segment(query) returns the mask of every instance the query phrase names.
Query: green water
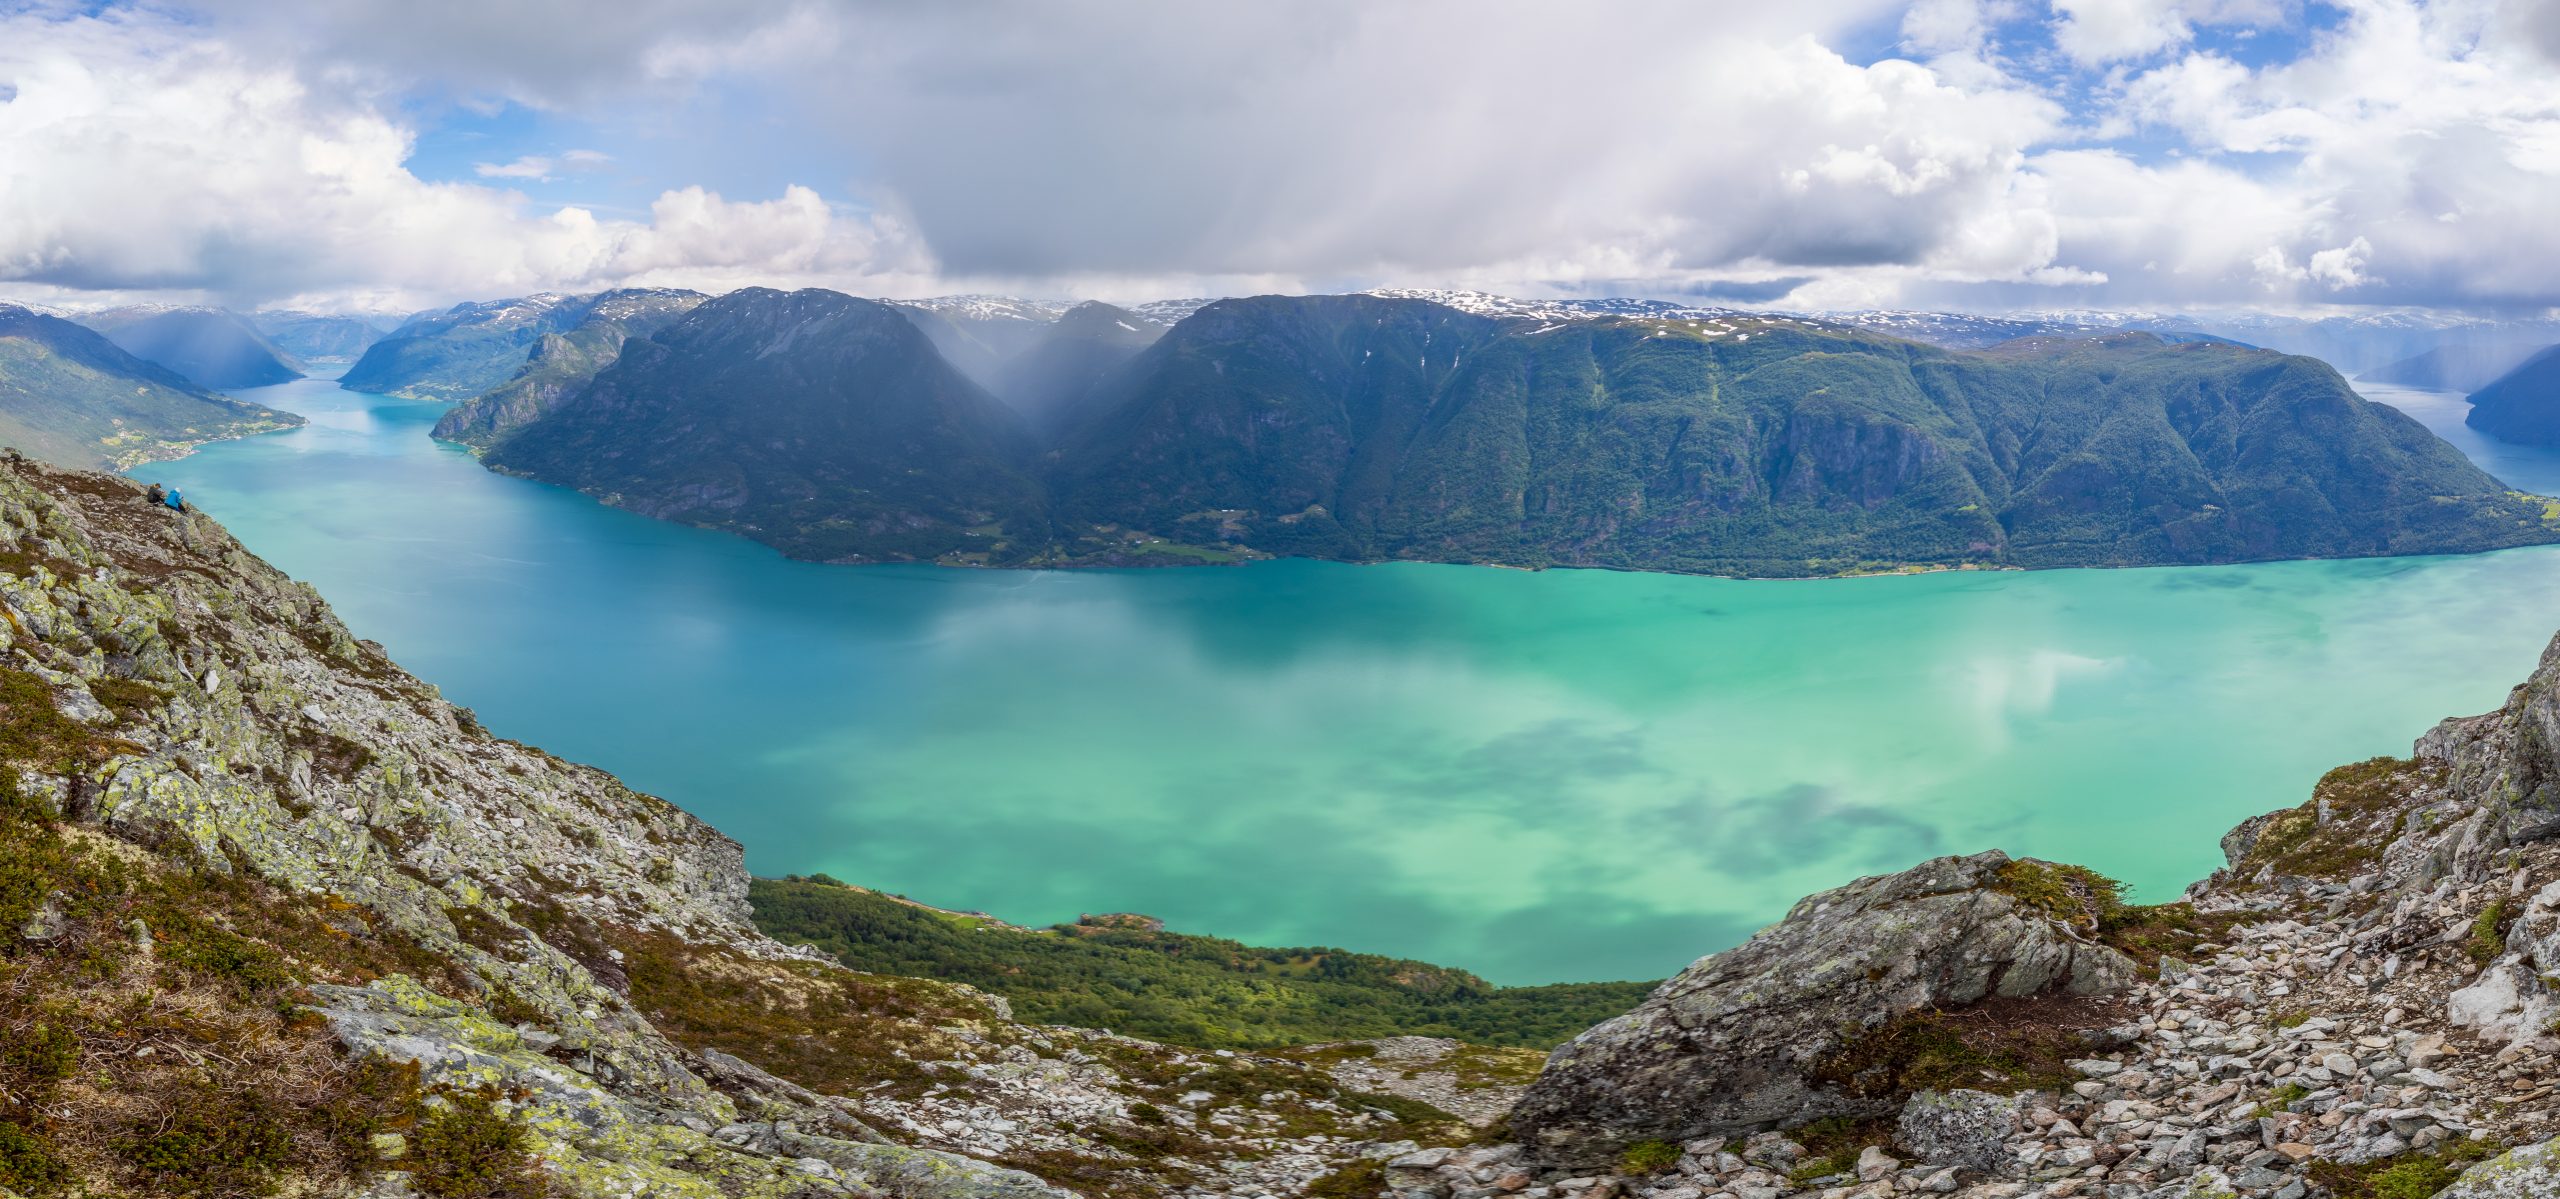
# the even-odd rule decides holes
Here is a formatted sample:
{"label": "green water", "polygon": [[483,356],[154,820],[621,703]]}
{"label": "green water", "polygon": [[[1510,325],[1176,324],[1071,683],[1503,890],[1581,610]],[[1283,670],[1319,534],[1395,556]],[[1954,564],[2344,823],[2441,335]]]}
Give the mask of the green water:
{"label": "green water", "polygon": [[[501,732],[610,769],[739,837],[759,873],[818,871],[1028,923],[1124,909],[1259,943],[1325,943],[1444,961],[1508,982],[1661,975],[1764,924],[1802,893],[1940,853],[1992,847],[2088,863],[2163,899],[2216,863],[2215,837],[2241,817],[2300,801],[2323,768],[2405,747],[2436,718],[2494,708],[2560,622],[2560,552],[2144,571],[1965,574],[1819,582],[1745,582],[1615,573],[1277,562],[1247,568],[1044,574],[798,565],[741,539],[650,522],[538,484],[497,477],[426,437],[437,407],[356,395],[315,380],[246,394],[312,417],[309,429],[225,445],[136,473],[175,484],[272,562],[318,586],[349,623]],[[2492,466],[2517,485],[2560,492],[2560,463],[2504,450]],[[2485,457],[2442,396],[2393,396]]]}

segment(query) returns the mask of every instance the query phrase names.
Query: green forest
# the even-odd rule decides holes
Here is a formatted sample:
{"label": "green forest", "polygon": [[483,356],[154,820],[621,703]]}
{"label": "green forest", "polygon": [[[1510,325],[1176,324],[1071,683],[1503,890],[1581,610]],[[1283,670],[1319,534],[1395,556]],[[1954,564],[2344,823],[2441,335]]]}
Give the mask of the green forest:
{"label": "green forest", "polygon": [[1419,962],[1325,948],[1255,948],[1230,940],[1162,931],[1141,917],[1102,916],[1037,932],[915,904],[818,876],[755,881],[750,895],[757,926],[777,940],[824,949],[860,971],[964,983],[1006,998],[1020,1020],[1101,1029],[1196,1048],[1257,1049],[1399,1035],[1441,1036],[1484,1045],[1548,1048],[1634,1006],[1656,983],[1612,982],[1499,988],[1469,973]]}

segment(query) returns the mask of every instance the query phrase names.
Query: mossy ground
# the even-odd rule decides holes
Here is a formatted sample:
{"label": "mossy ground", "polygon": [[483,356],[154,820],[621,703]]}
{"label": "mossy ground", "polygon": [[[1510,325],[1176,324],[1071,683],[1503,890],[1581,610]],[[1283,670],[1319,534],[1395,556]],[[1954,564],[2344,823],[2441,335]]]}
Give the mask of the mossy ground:
{"label": "mossy ground", "polygon": [[2084,1031],[2113,1024],[2121,1017],[2118,1007],[2104,1000],[2050,997],[1991,1000],[1962,1009],[1919,1011],[1852,1034],[1816,1062],[1813,1075],[1859,1099],[1897,1104],[1916,1091],[1966,1088],[2004,1095],[2031,1090],[2064,1090],[2078,1077],[2066,1064],[2087,1054]]}
{"label": "mossy ground", "polygon": [[2093,933],[2123,907],[2120,883],[2085,867],[2018,858],[2001,867],[1990,889],[2009,896],[2024,906],[2084,932]]}
{"label": "mossy ground", "polygon": [[2494,1142],[2486,1140],[2459,1140],[2446,1143],[2430,1153],[2404,1155],[2352,1166],[2328,1161],[2314,1161],[2310,1167],[2310,1178],[2337,1199],[2430,1199],[2455,1181],[2470,1166],[2496,1157],[2504,1150]]}
{"label": "mossy ground", "polygon": [[[65,716],[49,682],[27,670],[0,667],[0,1184],[29,1196],[252,1196],[341,1185],[382,1169],[370,1137],[415,1125],[425,1102],[412,1069],[347,1059],[323,1027],[294,1006],[306,982],[357,983],[399,972],[461,994],[469,987],[451,966],[353,906],[325,897],[285,892],[216,864],[172,859],[63,822],[29,782],[43,776],[80,777],[132,748],[112,733]],[[135,684],[98,695],[118,724],[145,718],[167,698],[158,688]]]}
{"label": "mossy ground", "polygon": [[2234,869],[2235,875],[2246,880],[2267,869],[2278,875],[2343,881],[2371,868],[2400,825],[2399,811],[2426,780],[2428,768],[2411,759],[2379,757],[2330,770],[2315,786],[2312,798],[2301,806],[2276,815]]}

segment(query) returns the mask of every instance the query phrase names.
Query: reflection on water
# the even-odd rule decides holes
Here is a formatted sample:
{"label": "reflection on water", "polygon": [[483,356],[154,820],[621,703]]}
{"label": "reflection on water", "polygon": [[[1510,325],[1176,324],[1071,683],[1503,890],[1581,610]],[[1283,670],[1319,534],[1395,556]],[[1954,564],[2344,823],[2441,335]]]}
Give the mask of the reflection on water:
{"label": "reflection on water", "polygon": [[[347,393],[313,380],[248,395],[313,418],[305,430],[219,446],[138,473],[177,484],[267,558],[318,586],[355,628],[505,733],[616,771],[737,835],[759,872],[819,871],[1030,923],[1125,909],[1256,942],[1334,944],[1441,960],[1509,981],[1660,975],[1773,919],[1797,895],[1928,855],[1988,847],[2093,863],[2159,899],[2216,864],[2215,836],[2243,816],[2301,800],[2323,768],[2405,746],[2435,718],[2494,707],[2560,621],[2560,552],[2242,567],[1761,583],[1600,572],[1272,563],[1246,568],[1040,574],[794,564],[744,540],[640,519],[559,490],[496,476],[425,436],[438,408]],[[2511,456],[2493,464],[2519,487],[2560,492],[2551,457]],[[2405,404],[2451,437],[2462,430],[2419,394]]]}

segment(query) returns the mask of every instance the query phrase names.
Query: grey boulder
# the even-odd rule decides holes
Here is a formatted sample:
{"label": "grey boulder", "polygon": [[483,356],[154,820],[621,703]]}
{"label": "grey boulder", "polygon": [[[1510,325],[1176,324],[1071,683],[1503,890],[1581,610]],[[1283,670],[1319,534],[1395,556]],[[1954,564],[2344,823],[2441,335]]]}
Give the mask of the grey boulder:
{"label": "grey boulder", "polygon": [[1557,1163],[1600,1162],[1638,1142],[1716,1138],[1795,1126],[1831,1115],[1884,1115],[1892,1103],[1857,1099],[1813,1076],[1819,1062],[1851,1035],[1923,1008],[1965,1006],[1991,997],[2110,994],[2131,983],[2136,966],[2120,952],[2086,940],[2048,913],[1999,889],[2009,856],[1992,852],[1935,859],[1899,873],[1868,878],[1801,900],[1783,920],[1735,948],[1701,959],[1659,988],[1632,1012],[1594,1027],[1555,1051],[1512,1115],[1511,1130],[1534,1154]]}
{"label": "grey boulder", "polygon": [[1896,1142],[1925,1164],[1955,1166],[1987,1177],[2010,1177],[2020,1173],[2020,1163],[2010,1143],[2022,1123],[2019,1098],[1963,1089],[1945,1091],[1923,1091],[1909,1097],[1896,1124]]}

